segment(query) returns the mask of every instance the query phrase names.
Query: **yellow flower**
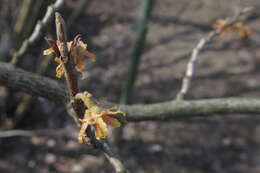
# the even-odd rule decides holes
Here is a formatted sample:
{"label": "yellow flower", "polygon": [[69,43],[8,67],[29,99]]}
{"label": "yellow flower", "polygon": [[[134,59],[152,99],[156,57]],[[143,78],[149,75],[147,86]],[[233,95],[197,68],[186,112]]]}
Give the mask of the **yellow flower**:
{"label": "yellow flower", "polygon": [[90,125],[95,125],[97,133],[97,137],[95,138],[99,139],[104,138],[108,136],[108,132],[107,125],[109,125],[115,127],[120,127],[120,123],[116,118],[112,118],[111,116],[121,114],[125,116],[125,113],[121,111],[119,107],[116,106],[111,108],[105,109],[102,108],[101,105],[94,103],[91,99],[92,95],[87,92],[83,92],[85,93],[78,93],[75,98],[77,99],[81,99],[88,108],[88,109],[85,110],[85,113],[83,119],[79,119],[82,123],[78,138],[79,143],[83,143],[83,139],[86,135],[86,130],[89,124]]}
{"label": "yellow flower", "polygon": [[[93,62],[95,62],[95,55],[87,51],[87,44],[83,43],[85,42],[80,41],[80,37],[78,34],[74,39],[73,41],[67,43],[67,46],[69,51],[69,55],[74,58],[74,62],[76,66],[77,71],[82,73],[82,78],[84,78],[83,73],[83,69],[86,63],[81,59],[85,56],[86,56],[92,59]],[[47,40],[51,47],[51,48],[44,50],[43,55],[49,55],[55,53],[57,57],[55,58],[55,62],[57,62],[59,64],[56,69],[56,77],[61,78],[64,73],[64,69],[63,65],[61,61],[60,54],[60,45],[61,45],[59,41],[55,42],[54,40],[48,39]]]}
{"label": "yellow flower", "polygon": [[218,19],[214,25],[213,26],[214,29],[221,29],[221,31],[220,35],[223,36],[233,31],[234,32],[235,32],[242,38],[249,38],[252,34],[252,30],[246,25],[242,22],[236,22],[229,24],[226,23],[229,21],[222,19]]}

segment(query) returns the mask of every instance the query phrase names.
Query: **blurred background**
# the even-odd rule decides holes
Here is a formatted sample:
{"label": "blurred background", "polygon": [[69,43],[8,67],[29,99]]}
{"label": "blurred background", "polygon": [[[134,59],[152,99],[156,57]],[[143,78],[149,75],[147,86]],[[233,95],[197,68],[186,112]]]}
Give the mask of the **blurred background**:
{"label": "blurred background", "polygon": [[[82,40],[88,44],[88,50],[96,55],[97,62],[93,63],[89,60],[84,72],[86,79],[79,82],[81,90],[86,90],[93,94],[98,100],[124,104],[140,104],[155,103],[174,99],[180,88],[190,54],[200,39],[213,30],[212,25],[219,19],[233,16],[236,10],[251,5],[254,9],[245,20],[248,27],[252,28],[252,35],[246,39],[242,39],[234,33],[218,37],[201,52],[195,67],[195,75],[186,99],[193,99],[231,97],[235,96],[256,98],[260,96],[260,67],[260,30],[259,13],[260,1],[252,0],[199,0],[195,1],[185,0],[123,0],[66,0],[64,4],[59,11],[66,21],[69,40],[73,39],[75,35],[82,34]],[[119,154],[129,170],[136,173],[164,173],[173,172],[184,173],[188,172],[199,173],[226,173],[259,172],[260,154],[260,118],[256,116],[238,115],[225,117],[216,115],[209,118],[197,118],[176,121],[128,123],[120,131],[113,131],[115,135],[110,135],[108,140],[113,150]],[[31,96],[19,91],[4,87],[0,85],[0,131],[17,129],[28,130],[18,136],[8,137],[0,136],[0,172],[11,173],[15,172],[24,173],[32,172],[55,173],[113,172],[113,168],[104,157],[103,153],[90,147],[78,144],[77,139],[78,129],[72,119],[67,113],[64,107],[40,97]],[[46,12],[47,6],[55,2],[54,0],[0,0],[0,61],[7,62],[11,61],[13,56],[21,46],[24,40],[30,36],[38,20],[42,19]],[[16,66],[32,72],[37,73],[64,82],[64,78],[58,79],[55,76],[56,63],[53,56],[43,56],[43,50],[49,47],[43,36],[48,36],[56,40],[54,16],[48,25],[44,28],[42,36],[31,46]],[[132,70],[134,77],[129,77],[128,73],[133,69],[132,63],[139,71]],[[145,41],[138,42],[138,38]]]}

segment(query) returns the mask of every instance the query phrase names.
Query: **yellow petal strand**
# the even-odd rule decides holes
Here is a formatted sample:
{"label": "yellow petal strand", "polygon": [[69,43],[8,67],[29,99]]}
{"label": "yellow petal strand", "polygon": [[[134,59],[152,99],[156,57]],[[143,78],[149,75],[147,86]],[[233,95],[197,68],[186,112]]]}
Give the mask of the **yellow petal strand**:
{"label": "yellow petal strand", "polygon": [[102,117],[105,123],[114,127],[120,127],[120,122],[115,118],[110,117],[106,115],[102,116]]}
{"label": "yellow petal strand", "polygon": [[126,116],[125,112],[121,111],[119,107],[117,106],[116,106],[109,108],[105,109],[106,114],[112,115],[121,114],[124,116]]}
{"label": "yellow petal strand", "polygon": [[57,78],[61,78],[64,73],[64,69],[62,64],[59,64],[56,69],[56,76]]}
{"label": "yellow petal strand", "polygon": [[48,48],[50,49],[47,49],[43,51],[43,55],[49,55],[55,52],[54,51],[52,48]]}
{"label": "yellow petal strand", "polygon": [[85,77],[83,71],[83,69],[86,64],[86,62],[82,61],[81,62],[82,56],[79,55],[75,57],[76,63],[77,68],[76,68],[78,72],[80,72],[82,75],[82,79],[81,77],[82,81]]}
{"label": "yellow petal strand", "polygon": [[93,53],[91,53],[86,50],[85,52],[84,50],[84,55],[90,58],[91,58],[92,62],[95,62],[96,61],[95,56]]}
{"label": "yellow petal strand", "polygon": [[81,80],[84,80],[86,78],[84,73],[82,71],[81,73]]}
{"label": "yellow petal strand", "polygon": [[98,141],[99,139],[107,137],[108,133],[107,125],[106,124],[103,120],[102,118],[98,118],[97,120],[96,127],[97,133],[97,137]]}

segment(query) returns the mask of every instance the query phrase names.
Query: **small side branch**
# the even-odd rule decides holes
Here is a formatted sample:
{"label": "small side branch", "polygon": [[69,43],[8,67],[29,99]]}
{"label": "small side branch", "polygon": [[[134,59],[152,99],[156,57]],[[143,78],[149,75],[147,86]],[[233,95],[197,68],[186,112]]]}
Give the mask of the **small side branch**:
{"label": "small side branch", "polygon": [[188,62],[186,69],[185,75],[182,81],[182,85],[181,88],[176,97],[176,100],[182,100],[187,93],[189,89],[192,77],[193,77],[195,68],[195,63],[197,59],[199,54],[203,48],[204,48],[206,44],[213,40],[221,31],[222,30],[215,30],[211,32],[204,38],[200,39],[200,40],[196,46],[192,51],[192,53]]}
{"label": "small side branch", "polygon": [[191,80],[194,75],[195,68],[195,64],[199,54],[204,48],[208,43],[209,43],[217,36],[227,27],[230,26],[239,20],[240,20],[241,17],[246,14],[253,9],[251,8],[245,8],[234,15],[234,17],[230,19],[227,19],[225,24],[221,27],[215,30],[210,32],[206,37],[200,39],[198,43],[192,51],[190,58],[187,65],[185,75],[182,81],[182,85],[181,88],[176,97],[176,100],[182,100],[187,93],[190,87]]}
{"label": "small side branch", "polygon": [[64,0],[55,0],[57,1],[49,6],[48,5],[47,11],[45,15],[42,20],[39,21],[35,27],[33,32],[30,36],[30,37],[24,40],[20,48],[17,52],[15,52],[12,58],[11,63],[15,65],[19,64],[19,63],[26,53],[31,45],[32,45],[39,39],[42,34],[43,31],[46,27],[50,20],[53,16],[55,11],[59,9],[64,3]]}

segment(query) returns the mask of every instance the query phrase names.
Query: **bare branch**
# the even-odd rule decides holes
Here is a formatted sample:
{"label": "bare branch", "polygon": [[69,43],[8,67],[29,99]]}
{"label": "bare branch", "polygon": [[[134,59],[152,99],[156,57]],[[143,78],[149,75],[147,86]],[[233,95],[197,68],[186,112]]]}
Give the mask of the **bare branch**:
{"label": "bare branch", "polygon": [[[249,114],[260,114],[260,99],[232,98],[223,98],[219,99],[208,99],[192,101],[170,101],[161,103],[141,105],[123,105],[119,107],[126,113],[126,120],[130,122],[146,121],[149,120],[154,121],[161,120],[184,119],[188,119],[194,117],[203,117],[221,113],[221,116],[224,116],[228,114],[238,113]],[[64,85],[59,83],[55,80],[25,71],[7,63],[0,63],[0,84],[12,88],[16,90],[20,90],[32,95],[39,96],[46,98],[52,101],[65,104],[69,102],[69,98]],[[113,103],[106,103],[107,106],[111,106]]]}
{"label": "bare branch", "polygon": [[33,32],[30,37],[24,40],[20,48],[17,52],[15,52],[12,58],[11,63],[15,65],[20,63],[22,58],[25,55],[31,45],[33,45],[41,36],[44,29],[50,21],[55,11],[56,11],[64,4],[64,0],[55,0],[57,1],[49,6],[48,5],[47,11],[45,15],[41,21],[39,21],[35,27]]}
{"label": "bare branch", "polygon": [[252,8],[250,6],[239,11],[235,14],[233,18],[229,19],[227,19],[225,24],[221,27],[218,29],[212,31],[205,37],[200,39],[198,43],[194,49],[193,49],[189,60],[187,65],[185,75],[182,81],[182,85],[181,88],[176,97],[176,100],[180,100],[184,98],[184,97],[187,93],[189,89],[191,80],[194,74],[195,67],[195,63],[198,57],[199,53],[203,50],[206,45],[206,44],[210,43],[213,39],[221,33],[223,29],[233,24],[237,21],[240,20],[241,17],[251,11],[252,11]]}
{"label": "bare branch", "polygon": [[235,98],[222,98],[220,99],[206,99],[190,101],[170,101],[162,103],[151,104],[145,105],[119,106],[123,109],[122,110],[126,112],[127,116],[126,117],[128,122],[135,122],[153,120],[151,121],[161,120],[163,121],[177,119],[189,119],[195,117],[206,117],[211,116],[215,114],[219,114],[223,116],[230,114],[260,114],[260,99]]}

